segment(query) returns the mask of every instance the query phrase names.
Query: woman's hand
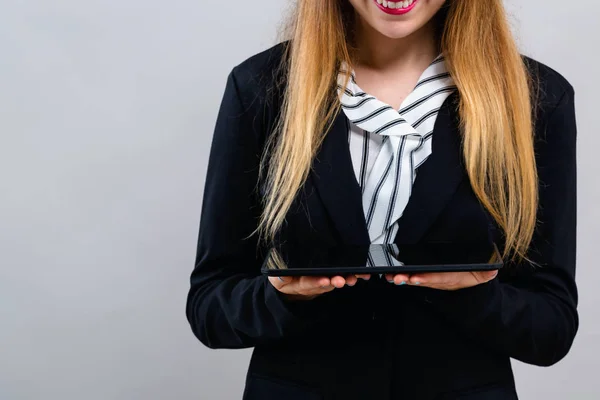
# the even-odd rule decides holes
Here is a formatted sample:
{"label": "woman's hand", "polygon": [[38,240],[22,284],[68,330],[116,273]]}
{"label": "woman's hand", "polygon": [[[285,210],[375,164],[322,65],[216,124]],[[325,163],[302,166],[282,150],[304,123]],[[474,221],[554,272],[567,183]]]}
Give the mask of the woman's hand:
{"label": "woman's hand", "polygon": [[346,285],[353,286],[357,283],[358,279],[362,279],[366,280],[370,279],[370,275],[351,275],[345,278],[341,276],[336,276],[331,278],[325,277],[302,276],[300,277],[268,277],[270,283],[279,291],[286,295],[289,299],[296,300],[310,300],[322,294],[332,291],[337,288],[341,288]]}
{"label": "woman's hand", "polygon": [[435,289],[452,291],[475,286],[491,281],[498,275],[498,270],[492,271],[468,272],[425,273],[408,275],[404,274],[386,274],[386,279],[391,283],[398,285],[407,284],[433,288]]}

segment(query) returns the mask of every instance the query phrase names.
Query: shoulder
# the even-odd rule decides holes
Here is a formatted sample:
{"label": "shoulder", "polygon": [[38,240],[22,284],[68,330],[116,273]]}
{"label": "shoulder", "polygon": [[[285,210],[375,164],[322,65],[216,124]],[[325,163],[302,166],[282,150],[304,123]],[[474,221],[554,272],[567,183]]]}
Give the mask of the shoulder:
{"label": "shoulder", "polygon": [[575,106],[575,92],[571,83],[560,73],[551,67],[529,57],[524,58],[533,80],[534,88],[534,106],[535,150],[541,179],[547,183],[553,180],[558,171],[574,168],[575,160],[577,133]]}
{"label": "shoulder", "polygon": [[257,100],[265,100],[265,97],[274,90],[277,89],[283,78],[283,71],[280,67],[289,41],[283,41],[244,59],[234,66],[230,74],[235,83],[243,102],[249,104]]}
{"label": "shoulder", "polygon": [[272,74],[277,69],[281,62],[282,58],[289,43],[289,41],[285,41],[276,44],[270,47],[250,56],[247,58],[240,61],[233,69],[234,73],[241,78],[252,76],[260,76]]}
{"label": "shoulder", "polygon": [[538,115],[541,118],[551,112],[561,104],[571,101],[572,102],[574,98],[574,86],[561,73],[549,66],[539,61],[523,54],[523,58],[532,79],[533,85],[535,106],[537,106]]}
{"label": "shoulder", "polygon": [[280,68],[285,52],[287,42],[281,42],[242,60],[231,69],[227,79],[226,97],[231,101],[235,98],[236,108],[240,112],[237,114],[245,116],[247,123],[245,128],[250,129],[257,141],[259,146],[263,146],[267,137],[273,130],[282,103],[284,70]]}

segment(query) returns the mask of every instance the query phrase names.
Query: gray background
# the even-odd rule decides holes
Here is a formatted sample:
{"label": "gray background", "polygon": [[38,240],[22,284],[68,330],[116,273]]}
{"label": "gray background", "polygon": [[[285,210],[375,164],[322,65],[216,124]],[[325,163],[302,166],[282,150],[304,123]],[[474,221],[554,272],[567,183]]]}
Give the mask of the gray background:
{"label": "gray background", "polygon": [[[199,0],[50,0],[2,0],[0,15],[0,225],[0,399],[123,400],[148,399],[239,399],[250,351],[207,351],[192,335],[184,315],[189,273],[192,268],[208,151],[217,110],[228,71],[245,58],[273,44],[281,12],[291,7],[288,1],[254,0],[223,6],[226,2]],[[593,3],[552,0],[509,1],[507,4],[522,50],[562,72],[576,87],[579,131],[579,223],[578,272],[581,324],[574,348],[565,360],[548,370],[515,363],[518,385],[523,399],[595,399],[600,395],[600,325],[597,257],[593,253],[600,222],[597,153],[600,144],[594,112],[600,82],[594,74],[600,62],[596,47],[600,31]]]}

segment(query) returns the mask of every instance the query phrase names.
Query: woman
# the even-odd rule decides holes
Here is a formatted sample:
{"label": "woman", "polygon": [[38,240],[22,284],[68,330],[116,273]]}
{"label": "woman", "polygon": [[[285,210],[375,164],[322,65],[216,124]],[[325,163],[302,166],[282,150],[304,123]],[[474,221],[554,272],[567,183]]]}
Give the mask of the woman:
{"label": "woman", "polygon": [[[197,257],[187,304],[187,317],[197,338],[209,348],[254,348],[243,399],[517,399],[510,358],[541,366],[553,365],[568,353],[578,328],[577,291],[575,282],[576,174],[574,88],[557,71],[519,54],[509,31],[501,0],[422,0],[395,2],[376,0],[300,0],[287,40],[240,63],[229,75],[212,142],[201,220]],[[267,279],[258,272],[268,245],[282,241],[325,244],[414,243],[433,241],[469,241],[491,236],[504,253],[505,267],[498,273],[458,273],[379,276]]]}

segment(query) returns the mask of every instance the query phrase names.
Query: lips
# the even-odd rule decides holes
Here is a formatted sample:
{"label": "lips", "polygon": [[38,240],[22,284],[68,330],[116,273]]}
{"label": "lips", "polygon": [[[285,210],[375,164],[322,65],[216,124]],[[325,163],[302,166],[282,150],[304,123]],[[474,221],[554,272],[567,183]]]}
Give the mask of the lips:
{"label": "lips", "polygon": [[411,11],[419,0],[390,1],[384,0],[373,0],[381,10],[389,14],[396,15],[406,14]]}

